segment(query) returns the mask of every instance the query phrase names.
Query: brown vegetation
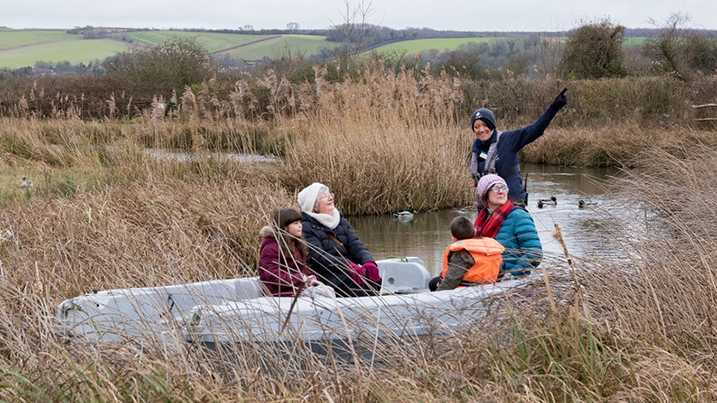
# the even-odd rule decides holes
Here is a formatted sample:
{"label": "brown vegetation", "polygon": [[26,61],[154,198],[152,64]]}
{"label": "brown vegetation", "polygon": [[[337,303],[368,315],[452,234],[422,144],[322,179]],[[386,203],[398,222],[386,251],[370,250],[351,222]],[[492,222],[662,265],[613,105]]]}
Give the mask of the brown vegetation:
{"label": "brown vegetation", "polygon": [[[32,98],[1,104],[6,117],[0,121],[0,345],[0,399],[14,401],[218,401],[235,400],[434,401],[457,400],[510,401],[715,401],[713,313],[715,245],[715,133],[684,128],[691,120],[690,96],[714,97],[714,77],[690,84],[658,78],[571,82],[569,103],[543,138],[525,150],[523,161],[570,164],[617,164],[635,168],[626,184],[625,203],[637,201],[656,214],[646,232],[632,228],[616,228],[629,235],[623,261],[579,262],[573,280],[556,260],[547,262],[558,307],[550,309],[544,283],[530,284],[531,299],[497,300],[488,319],[468,318],[471,328],[461,334],[388,346],[374,363],[337,365],[298,349],[279,354],[263,345],[245,354],[270,363],[274,371],[265,371],[242,360],[218,365],[190,347],[173,352],[129,344],[87,347],[64,343],[51,332],[55,308],[60,301],[92,289],[145,286],[252,275],[258,249],[257,231],[276,208],[295,205],[295,191],[316,180],[328,184],[337,195],[338,208],[346,214],[381,214],[410,205],[421,211],[465,205],[472,199],[467,154],[473,137],[467,127],[468,114],[478,104],[495,108],[502,129],[533,121],[554,97],[563,82],[514,79],[498,82],[468,82],[410,71],[390,75],[371,70],[357,81],[329,82],[319,67],[313,84],[291,85],[270,73],[260,81],[239,81],[227,88],[215,79],[132,113],[135,119],[80,120],[79,103],[44,121],[33,114]],[[274,163],[236,163],[226,152],[273,153],[281,157]],[[16,182],[25,174],[36,183],[33,188],[18,189]]]}

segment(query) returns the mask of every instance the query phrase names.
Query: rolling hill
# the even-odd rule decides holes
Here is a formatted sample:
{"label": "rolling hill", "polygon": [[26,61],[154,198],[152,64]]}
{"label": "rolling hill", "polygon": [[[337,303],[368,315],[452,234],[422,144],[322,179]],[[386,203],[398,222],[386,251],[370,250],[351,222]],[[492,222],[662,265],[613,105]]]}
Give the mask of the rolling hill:
{"label": "rolling hill", "polygon": [[[0,27],[0,68],[14,69],[34,66],[37,61],[55,63],[65,61],[75,64],[100,61],[132,46],[157,46],[171,39],[193,39],[209,53],[213,55],[227,55],[250,62],[260,60],[265,57],[276,58],[289,53],[306,57],[323,53],[324,50],[333,48],[336,44],[327,41],[326,37],[317,35],[269,34],[255,34],[224,32],[163,30],[133,30],[121,28],[106,29],[100,39],[84,39],[82,35],[63,30],[24,29],[20,30]],[[454,50],[466,43],[487,43],[508,37],[495,35],[482,37],[418,39],[399,41],[379,46],[369,51],[396,53],[411,55],[435,49],[440,52]],[[626,44],[640,43],[645,38],[627,38]]]}
{"label": "rolling hill", "polygon": [[102,60],[132,46],[157,46],[171,39],[193,39],[210,54],[224,54],[250,61],[259,60],[265,57],[277,57],[289,50],[293,53],[308,56],[320,53],[322,48],[329,48],[329,44],[323,36],[305,35],[259,35],[165,30],[157,31],[142,30],[112,33],[100,39],[83,39],[82,35],[72,35],[63,30],[15,30],[0,28],[0,68],[14,69],[34,66],[37,61],[55,63],[65,61],[76,64]]}
{"label": "rolling hill", "polygon": [[[157,46],[171,39],[193,39],[210,54],[226,54],[232,57],[250,61],[260,60],[265,57],[276,58],[290,52],[295,55],[299,54],[306,57],[322,53],[323,49],[331,49],[333,44],[326,41],[326,37],[313,35],[258,35],[167,30],[143,30],[112,33],[104,38],[88,40],[79,35],[73,35],[61,30],[22,30],[0,29],[0,68],[18,68],[32,66],[38,61],[55,63],[65,61],[75,64],[104,59],[131,46]],[[373,51],[382,52],[398,51],[413,54],[430,49],[447,50],[454,50],[462,44],[469,42],[488,42],[498,38],[444,38],[411,40],[396,42],[378,47]]]}
{"label": "rolling hill", "polygon": [[135,43],[150,46],[158,46],[163,44],[166,40],[173,39],[195,39],[207,52],[212,53],[258,41],[271,37],[270,35],[229,34],[223,33],[190,32],[186,31],[164,31],[143,31],[129,32],[121,36],[131,39]]}
{"label": "rolling hill", "polygon": [[236,48],[218,52],[216,53],[225,53],[235,58],[239,58],[245,60],[259,60],[265,57],[276,58],[290,51],[295,54],[298,52],[306,56],[315,55],[320,53],[322,48],[330,49],[332,45],[326,41],[324,37],[308,35],[277,35]]}
{"label": "rolling hill", "polygon": [[381,52],[405,52],[406,56],[429,50],[436,49],[442,52],[447,50],[450,51],[457,49],[460,45],[465,44],[470,42],[475,43],[487,43],[501,39],[506,39],[506,37],[477,37],[473,38],[445,38],[423,39],[412,40],[396,42],[377,47],[372,51]]}
{"label": "rolling hill", "polygon": [[38,61],[55,63],[65,61],[75,64],[84,63],[103,59],[127,48],[128,44],[111,38],[85,40],[79,35],[72,35],[63,30],[24,30],[0,29],[0,68],[7,68],[14,69],[34,66]]}

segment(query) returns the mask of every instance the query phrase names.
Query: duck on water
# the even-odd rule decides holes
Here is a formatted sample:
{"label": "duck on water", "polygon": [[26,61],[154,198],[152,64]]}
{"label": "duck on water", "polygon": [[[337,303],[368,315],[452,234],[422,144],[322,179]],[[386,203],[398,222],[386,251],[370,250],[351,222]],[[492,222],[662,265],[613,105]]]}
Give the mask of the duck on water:
{"label": "duck on water", "polygon": [[557,205],[557,200],[555,196],[553,196],[548,199],[539,199],[537,203],[537,208],[542,208],[547,205],[553,206]]}
{"label": "duck on water", "polygon": [[398,213],[394,213],[394,217],[396,220],[403,221],[411,221],[414,219],[414,215],[415,211],[413,208],[409,208],[408,210],[399,212]]}

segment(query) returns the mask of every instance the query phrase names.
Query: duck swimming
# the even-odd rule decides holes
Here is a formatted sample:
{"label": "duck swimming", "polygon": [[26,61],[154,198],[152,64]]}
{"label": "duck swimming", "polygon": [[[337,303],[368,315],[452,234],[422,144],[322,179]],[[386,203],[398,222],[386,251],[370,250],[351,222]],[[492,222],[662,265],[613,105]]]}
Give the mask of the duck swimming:
{"label": "duck swimming", "polygon": [[414,214],[415,210],[413,208],[409,208],[407,211],[403,211],[398,213],[394,213],[395,220],[396,219],[400,221],[412,221],[414,218]]}
{"label": "duck swimming", "polygon": [[578,203],[578,207],[581,209],[590,206],[596,206],[597,204],[597,202],[587,202],[581,199]]}
{"label": "duck swimming", "polygon": [[24,188],[28,188],[33,186],[33,182],[26,179],[26,177],[24,177],[23,176],[22,181],[19,185],[19,187]]}
{"label": "duck swimming", "polygon": [[554,196],[549,199],[539,199],[537,203],[537,207],[539,208],[543,208],[546,205],[557,205],[557,200],[555,196]]}

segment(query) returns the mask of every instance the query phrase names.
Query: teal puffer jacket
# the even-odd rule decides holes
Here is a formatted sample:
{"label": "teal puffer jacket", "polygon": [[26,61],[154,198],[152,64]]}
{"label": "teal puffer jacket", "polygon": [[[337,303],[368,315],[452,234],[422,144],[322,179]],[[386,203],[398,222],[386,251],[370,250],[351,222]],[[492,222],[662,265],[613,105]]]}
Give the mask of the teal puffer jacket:
{"label": "teal puffer jacket", "polygon": [[505,251],[502,255],[503,259],[499,276],[503,276],[506,273],[510,273],[515,276],[525,275],[530,274],[530,270],[536,267],[540,264],[542,257],[542,245],[538,236],[535,224],[530,214],[525,210],[518,208],[514,208],[508,216],[494,238],[505,247]]}

